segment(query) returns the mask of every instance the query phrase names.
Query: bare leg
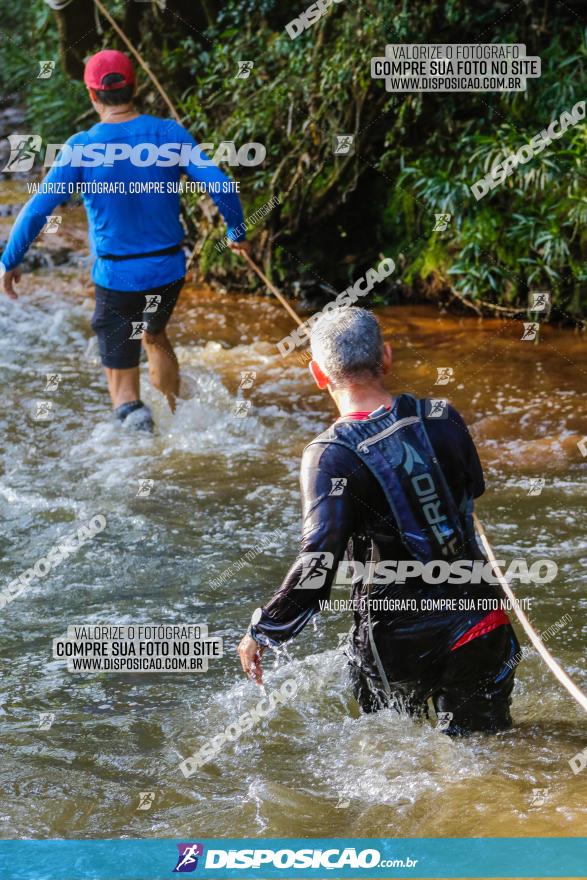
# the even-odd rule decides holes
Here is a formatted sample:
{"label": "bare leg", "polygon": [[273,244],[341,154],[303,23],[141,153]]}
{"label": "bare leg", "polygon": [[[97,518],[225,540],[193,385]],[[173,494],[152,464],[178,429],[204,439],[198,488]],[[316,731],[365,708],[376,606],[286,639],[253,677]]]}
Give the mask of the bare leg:
{"label": "bare leg", "polygon": [[165,395],[172,413],[175,409],[177,396],[179,391],[179,368],[177,358],[165,331],[158,334],[152,334],[145,332],[143,336],[143,344],[148,358],[149,374],[152,385]]}
{"label": "bare leg", "polygon": [[126,369],[115,369],[104,367],[113,407],[115,409],[125,403],[138,400],[140,399],[140,385],[139,368],[137,367]]}

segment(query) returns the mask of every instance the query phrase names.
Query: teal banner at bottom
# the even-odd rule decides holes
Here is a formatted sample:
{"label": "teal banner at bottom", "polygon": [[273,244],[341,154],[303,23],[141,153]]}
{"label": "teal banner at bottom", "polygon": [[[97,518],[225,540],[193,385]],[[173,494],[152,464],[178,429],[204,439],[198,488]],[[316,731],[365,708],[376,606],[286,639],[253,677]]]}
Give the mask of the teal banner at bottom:
{"label": "teal banner at bottom", "polygon": [[226,880],[233,878],[364,878],[559,878],[584,878],[587,872],[587,838],[441,838],[281,839],[107,840],[0,840],[0,879],[5,880],[161,880],[180,876]]}

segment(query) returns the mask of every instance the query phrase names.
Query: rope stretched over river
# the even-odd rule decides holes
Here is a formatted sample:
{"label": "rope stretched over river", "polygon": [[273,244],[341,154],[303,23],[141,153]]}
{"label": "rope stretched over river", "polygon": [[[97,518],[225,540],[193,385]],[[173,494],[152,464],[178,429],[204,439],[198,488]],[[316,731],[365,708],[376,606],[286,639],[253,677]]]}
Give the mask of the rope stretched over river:
{"label": "rope stretched over river", "polygon": [[299,326],[302,326],[303,322],[287,301],[283,295],[272,283],[265,275],[248,254],[245,252],[243,255],[249,265],[260,278],[270,291],[275,296],[291,317]]}
{"label": "rope stretched over river", "polygon": [[482,526],[476,514],[472,515],[481,542],[489,560],[493,565],[494,571],[503,590],[510,602],[514,612],[529,639],[553,674],[583,709],[587,712],[587,697],[562,668],[550,653],[518,604],[516,597],[497,563],[493,550]]}

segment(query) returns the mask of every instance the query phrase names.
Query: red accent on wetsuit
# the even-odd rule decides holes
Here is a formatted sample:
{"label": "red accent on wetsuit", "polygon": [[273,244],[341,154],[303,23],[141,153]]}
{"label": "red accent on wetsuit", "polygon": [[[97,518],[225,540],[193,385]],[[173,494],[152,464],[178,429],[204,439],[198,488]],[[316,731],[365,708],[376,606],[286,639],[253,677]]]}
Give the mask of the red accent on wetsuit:
{"label": "red accent on wetsuit", "polygon": [[[374,411],[369,412],[367,411],[357,411],[342,415],[339,420],[342,419],[363,420],[367,419],[372,415]],[[391,409],[390,404],[385,407],[386,411]]]}
{"label": "red accent on wetsuit", "polygon": [[[476,638],[482,636],[503,625],[508,625],[511,621],[502,609],[492,611],[486,615],[483,619],[473,626],[452,646],[451,651],[455,650]],[[371,412],[355,411],[340,417],[342,418],[360,420],[368,419],[372,414]],[[389,405],[386,409],[390,409]]]}
{"label": "red accent on wetsuit", "polygon": [[507,625],[511,622],[508,617],[502,609],[492,611],[470,629],[452,646],[451,651],[453,651],[476,638],[482,636],[503,625]]}

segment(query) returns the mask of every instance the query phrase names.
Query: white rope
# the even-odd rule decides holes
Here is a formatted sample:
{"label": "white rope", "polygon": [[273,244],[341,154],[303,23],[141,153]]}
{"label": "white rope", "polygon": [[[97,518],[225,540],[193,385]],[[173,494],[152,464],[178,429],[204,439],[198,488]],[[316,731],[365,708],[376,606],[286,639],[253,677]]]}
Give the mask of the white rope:
{"label": "white rope", "polygon": [[530,622],[518,604],[516,597],[506,579],[501,571],[483,528],[477,516],[473,514],[475,525],[488,558],[493,565],[493,569],[504,592],[510,601],[514,612],[529,639],[554,675],[587,713],[587,697],[552,656],[532,626]]}
{"label": "white rope", "polygon": [[94,2],[93,6],[96,29],[96,31],[100,37],[104,32],[100,19],[98,8]]}
{"label": "white rope", "polygon": [[61,11],[69,6],[75,0],[43,0],[52,10]]}

